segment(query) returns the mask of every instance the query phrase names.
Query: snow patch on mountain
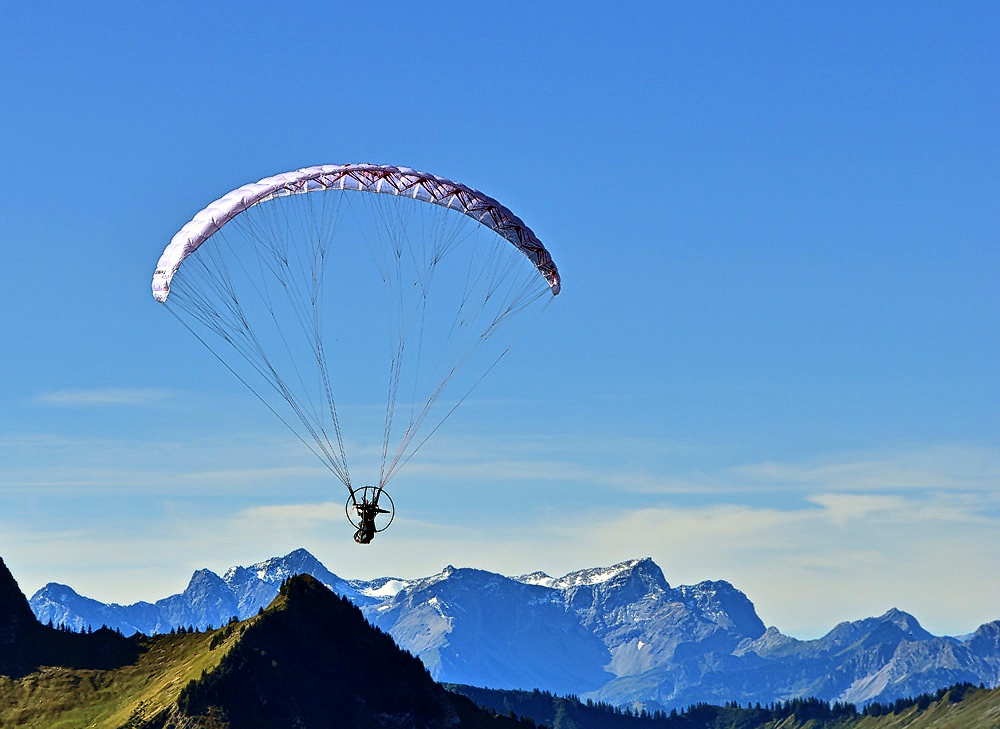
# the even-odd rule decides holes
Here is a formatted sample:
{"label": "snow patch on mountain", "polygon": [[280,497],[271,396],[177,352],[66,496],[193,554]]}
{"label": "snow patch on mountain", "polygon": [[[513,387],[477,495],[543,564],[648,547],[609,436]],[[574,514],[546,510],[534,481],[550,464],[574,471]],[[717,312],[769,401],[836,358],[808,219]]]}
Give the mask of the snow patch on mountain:
{"label": "snow patch on mountain", "polygon": [[377,581],[381,584],[371,584],[358,588],[359,592],[369,597],[378,598],[386,598],[394,596],[407,587],[410,583],[404,580],[393,578]]}

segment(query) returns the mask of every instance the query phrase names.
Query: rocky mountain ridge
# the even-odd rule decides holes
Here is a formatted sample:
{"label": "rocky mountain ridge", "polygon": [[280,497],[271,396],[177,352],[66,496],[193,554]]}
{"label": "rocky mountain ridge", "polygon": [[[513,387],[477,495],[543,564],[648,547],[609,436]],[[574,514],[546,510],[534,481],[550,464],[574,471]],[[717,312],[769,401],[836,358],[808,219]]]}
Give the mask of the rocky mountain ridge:
{"label": "rocky mountain ridge", "polygon": [[672,587],[652,559],[635,559],[607,567],[585,569],[556,578],[537,572],[512,578],[476,569],[448,567],[436,575],[414,580],[385,577],[369,581],[340,579],[303,549],[247,567],[232,567],[221,577],[205,569],[195,573],[184,592],[155,602],[108,606],[79,595],[66,586],[49,584],[31,598],[31,607],[40,620],[78,627],[106,624],[127,632],[162,632],[188,624],[200,629],[224,624],[232,615],[244,619],[272,600],[282,580],[293,574],[309,574],[359,607],[371,624],[389,633],[401,647],[419,657],[436,680],[497,688],[538,688],[618,704],[640,704],[651,709],[681,707],[695,702],[772,701],[807,696],[850,702],[889,701],[964,681],[995,686],[1000,680],[1000,621],[989,623],[964,639],[933,636],[912,616],[896,609],[874,618],[840,624],[819,640],[801,641],[764,626],[748,597],[726,581],[705,581],[692,586]]}

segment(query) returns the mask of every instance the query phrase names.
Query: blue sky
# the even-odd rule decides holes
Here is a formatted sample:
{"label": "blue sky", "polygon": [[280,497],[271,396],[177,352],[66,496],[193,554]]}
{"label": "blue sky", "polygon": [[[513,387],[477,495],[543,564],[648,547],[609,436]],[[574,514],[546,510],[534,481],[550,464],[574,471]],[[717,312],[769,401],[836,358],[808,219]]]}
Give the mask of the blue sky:
{"label": "blue sky", "polygon": [[[153,600],[183,588],[192,569],[250,563],[303,545],[343,577],[430,575],[450,563],[514,574],[541,569],[553,574],[650,554],[673,584],[727,578],[752,597],[763,620],[801,638],[898,605],[938,633],[963,633],[1000,616],[1000,235],[999,10],[984,3],[632,4],[611,14],[603,3],[507,3],[492,9],[435,4],[219,5],[6,7],[0,38],[4,183],[0,240],[0,552],[28,593],[53,580],[105,601]],[[356,547],[342,518],[342,487],[151,298],[148,283],[163,245],[198,209],[236,186],[301,166],[358,161],[406,165],[464,182],[502,200],[540,234],[561,268],[565,290],[517,347],[395,481],[398,523],[369,549]]]}

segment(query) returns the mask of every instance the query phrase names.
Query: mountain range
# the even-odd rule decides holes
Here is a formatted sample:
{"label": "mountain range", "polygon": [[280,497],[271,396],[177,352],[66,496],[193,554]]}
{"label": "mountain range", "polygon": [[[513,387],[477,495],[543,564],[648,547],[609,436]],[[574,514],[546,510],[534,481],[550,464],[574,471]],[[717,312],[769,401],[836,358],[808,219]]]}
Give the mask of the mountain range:
{"label": "mountain range", "polygon": [[137,633],[128,638],[113,630],[73,632],[39,623],[4,562],[0,561],[0,726],[45,729],[56,727],[103,729],[301,729],[336,726],[393,729],[534,729],[535,724],[497,715],[434,682],[418,659],[400,650],[389,636],[369,625],[357,607],[305,574],[283,580],[269,608],[242,622],[232,621],[213,631],[182,630],[150,637]]}
{"label": "mountain range", "polygon": [[630,560],[609,567],[581,570],[556,578],[538,572],[510,577],[475,569],[447,567],[440,573],[421,579],[344,580],[335,575],[304,549],[246,567],[232,567],[221,577],[206,569],[195,572],[184,592],[150,603],[106,604],[80,595],[65,585],[48,584],[31,597],[30,607],[39,620],[80,630],[104,625],[125,633],[161,633],[185,626],[204,629],[251,616],[274,599],[282,582],[294,574],[308,574],[357,606],[371,624],[390,634],[399,646],[418,657],[437,681],[495,688],[541,689],[606,703],[665,710],[701,702],[770,702],[808,696],[855,703],[888,702],[965,681],[994,687],[1000,680],[1000,620],[988,623],[964,638],[933,636],[912,615],[893,609],[881,616],[839,624],[821,639],[801,641],[764,626],[748,597],[726,581],[705,581],[692,586],[671,586],[651,558]]}

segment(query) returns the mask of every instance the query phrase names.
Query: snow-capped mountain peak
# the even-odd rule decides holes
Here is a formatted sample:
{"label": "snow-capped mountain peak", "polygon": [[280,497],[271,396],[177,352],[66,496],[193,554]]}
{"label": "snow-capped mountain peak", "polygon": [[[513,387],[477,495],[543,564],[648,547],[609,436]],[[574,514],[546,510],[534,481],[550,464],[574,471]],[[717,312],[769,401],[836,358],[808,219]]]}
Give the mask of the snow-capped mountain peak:
{"label": "snow-capped mountain peak", "polygon": [[311,574],[315,571],[326,572],[326,568],[310,553],[304,549],[300,548],[282,557],[273,557],[246,567],[238,566],[230,567],[224,574],[222,580],[231,585],[252,574],[259,581],[267,583],[279,583],[292,576],[299,574]]}
{"label": "snow-capped mountain peak", "polygon": [[552,587],[555,579],[546,573],[541,571],[538,571],[518,576],[511,578],[524,584],[535,585],[546,587]]}
{"label": "snow-capped mountain peak", "polygon": [[598,585],[605,583],[637,573],[648,573],[655,580],[660,579],[666,585],[659,567],[648,557],[631,559],[606,567],[588,568],[571,572],[559,578],[554,578],[544,572],[538,571],[511,578],[524,584],[537,585],[562,590],[577,587],[584,587]]}

